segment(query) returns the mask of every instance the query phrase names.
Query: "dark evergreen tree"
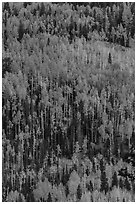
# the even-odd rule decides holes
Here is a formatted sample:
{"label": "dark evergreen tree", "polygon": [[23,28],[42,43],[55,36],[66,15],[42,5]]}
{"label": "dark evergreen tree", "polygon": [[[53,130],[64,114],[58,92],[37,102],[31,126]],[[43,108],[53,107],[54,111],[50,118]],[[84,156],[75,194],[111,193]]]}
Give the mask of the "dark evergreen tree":
{"label": "dark evergreen tree", "polygon": [[77,192],[77,198],[79,202],[82,196],[82,190],[80,186],[81,185],[78,185]]}
{"label": "dark evergreen tree", "polygon": [[92,182],[90,180],[90,182],[86,184],[86,187],[88,190],[89,191],[92,193],[93,189],[94,190]]}
{"label": "dark evergreen tree", "polygon": [[20,22],[18,30],[19,38],[18,36],[18,40],[20,43],[22,39],[25,32],[24,25],[21,19]]}
{"label": "dark evergreen tree", "polygon": [[101,172],[101,179],[100,177],[101,182],[101,186],[100,190],[105,192],[106,193],[107,193],[109,189],[108,180],[106,176],[106,174],[103,170],[103,172]]}
{"label": "dark evergreen tree", "polygon": [[43,16],[45,13],[45,6],[43,2],[42,1],[39,13],[40,16]]}
{"label": "dark evergreen tree", "polygon": [[12,66],[11,65],[12,61],[10,57],[6,57],[2,59],[2,77],[5,77],[3,76],[7,73],[5,72],[11,73],[12,71]]}
{"label": "dark evergreen tree", "polygon": [[52,202],[52,198],[50,193],[49,192],[47,202]]}
{"label": "dark evergreen tree", "polygon": [[112,64],[112,60],[111,53],[109,51],[108,62],[110,64]]}
{"label": "dark evergreen tree", "polygon": [[120,177],[119,182],[119,186],[122,190],[124,186],[124,184],[122,178],[123,177]]}
{"label": "dark evergreen tree", "polygon": [[131,187],[127,176],[125,179],[124,185],[125,187],[129,192],[131,189]]}
{"label": "dark evergreen tree", "polygon": [[118,187],[118,182],[117,173],[115,171],[112,178],[112,188],[114,186]]}

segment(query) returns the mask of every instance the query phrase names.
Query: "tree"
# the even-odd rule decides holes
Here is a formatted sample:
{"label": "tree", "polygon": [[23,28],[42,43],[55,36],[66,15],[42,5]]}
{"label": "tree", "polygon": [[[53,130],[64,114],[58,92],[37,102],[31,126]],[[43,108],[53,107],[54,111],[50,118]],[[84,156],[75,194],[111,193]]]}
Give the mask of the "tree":
{"label": "tree", "polygon": [[113,64],[112,63],[111,53],[109,51],[108,62],[109,64]]}
{"label": "tree", "polygon": [[132,22],[132,15],[131,10],[129,4],[128,5],[125,1],[124,6],[124,10],[122,15],[122,19],[123,23],[127,30],[130,29],[130,26]]}
{"label": "tree", "polygon": [[107,13],[106,11],[105,18],[105,32],[107,37],[109,37],[109,34],[110,24],[107,14]]}
{"label": "tree", "polygon": [[112,188],[114,186],[118,187],[118,182],[117,173],[115,171],[112,178]]}
{"label": "tree", "polygon": [[25,31],[23,22],[22,21],[21,19],[20,22],[18,30],[19,37],[18,38],[18,39],[20,43],[22,39]]}
{"label": "tree", "polygon": [[111,34],[112,38],[112,42],[115,43],[116,33],[115,28],[113,26],[112,28]]}

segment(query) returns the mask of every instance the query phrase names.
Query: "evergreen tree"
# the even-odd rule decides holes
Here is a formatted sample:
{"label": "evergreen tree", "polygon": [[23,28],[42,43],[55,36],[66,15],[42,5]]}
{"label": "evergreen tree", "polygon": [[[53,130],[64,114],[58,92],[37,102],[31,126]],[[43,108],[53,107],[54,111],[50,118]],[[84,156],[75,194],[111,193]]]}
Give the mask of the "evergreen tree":
{"label": "evergreen tree", "polygon": [[50,193],[49,192],[47,202],[52,202],[52,198]]}
{"label": "evergreen tree", "polygon": [[18,39],[20,43],[22,39],[25,31],[23,22],[22,21],[21,19],[20,22],[18,30],[19,37],[18,38]]}
{"label": "evergreen tree", "polygon": [[101,182],[101,186],[100,190],[105,192],[106,193],[107,193],[109,189],[108,180],[106,176],[106,174],[103,170],[103,172],[101,172],[101,179],[100,177]]}
{"label": "evergreen tree", "polygon": [[109,64],[113,64],[112,63],[111,53],[109,51],[108,62]]}
{"label": "evergreen tree", "polygon": [[114,186],[118,187],[118,182],[117,173],[115,171],[112,178],[112,188]]}
{"label": "evergreen tree", "polygon": [[82,196],[82,190],[80,186],[80,185],[79,183],[77,190],[77,198],[79,202]]}

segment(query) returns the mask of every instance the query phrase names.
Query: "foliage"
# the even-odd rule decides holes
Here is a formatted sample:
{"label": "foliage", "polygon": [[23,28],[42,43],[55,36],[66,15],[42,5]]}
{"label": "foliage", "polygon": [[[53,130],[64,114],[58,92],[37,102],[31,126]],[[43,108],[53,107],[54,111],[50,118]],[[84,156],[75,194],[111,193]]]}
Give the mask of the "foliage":
{"label": "foliage", "polygon": [[135,12],[134,3],[104,3],[98,2],[72,3],[14,3],[8,2],[3,4],[2,22],[3,26],[2,72],[3,76],[2,81],[2,148],[3,168],[2,177],[3,201],[31,201],[59,202],[72,201],[90,202],[99,201],[134,201],[135,191],[135,84],[134,73],[135,63],[134,48],[130,46],[130,42],[134,37],[134,18]]}

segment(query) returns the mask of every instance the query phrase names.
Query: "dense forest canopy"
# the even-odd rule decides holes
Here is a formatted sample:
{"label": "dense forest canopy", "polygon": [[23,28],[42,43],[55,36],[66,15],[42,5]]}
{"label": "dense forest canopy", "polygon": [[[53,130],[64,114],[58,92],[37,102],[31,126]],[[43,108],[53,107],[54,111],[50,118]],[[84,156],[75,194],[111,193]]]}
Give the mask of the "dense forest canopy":
{"label": "dense forest canopy", "polygon": [[[52,35],[63,36],[67,37],[71,42],[74,38],[83,36],[86,40],[90,40],[94,35],[101,40],[120,44],[124,46],[130,46],[130,39],[134,38],[135,32],[135,2],[126,3],[118,2],[113,3],[95,2],[90,3],[86,2],[85,3],[79,2],[61,3],[31,3],[27,2],[23,3],[3,3],[3,37],[5,42],[10,34],[10,38],[16,38],[20,41],[25,33],[31,36],[37,34],[46,32]],[[14,31],[11,35],[10,31],[12,28]],[[10,22],[10,27],[7,27]],[[35,22],[33,26],[32,24]],[[35,26],[35,30],[33,27]]]}
{"label": "dense forest canopy", "polygon": [[48,2],[35,3],[29,2],[4,2],[2,6],[2,146],[3,170],[2,175],[3,201],[79,201],[83,202],[100,201],[134,201],[135,191],[135,82],[134,74],[135,64],[135,2]]}

